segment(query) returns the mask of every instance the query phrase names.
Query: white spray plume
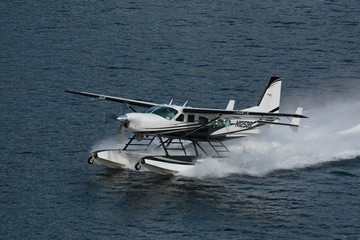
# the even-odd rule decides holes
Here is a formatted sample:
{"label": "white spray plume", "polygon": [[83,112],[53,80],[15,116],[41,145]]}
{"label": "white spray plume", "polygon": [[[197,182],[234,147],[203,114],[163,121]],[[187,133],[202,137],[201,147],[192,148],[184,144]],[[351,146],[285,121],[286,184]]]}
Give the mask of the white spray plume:
{"label": "white spray plume", "polygon": [[119,136],[115,135],[114,136],[110,136],[105,139],[100,140],[95,144],[92,146],[91,151],[92,152],[99,151],[97,150],[112,149],[120,149],[121,147],[120,141],[119,140]]}
{"label": "white spray plume", "polygon": [[301,124],[309,126],[311,128],[300,128],[298,133],[292,133],[288,127],[278,126],[274,126],[267,130],[262,134],[255,136],[246,138],[232,142],[229,146],[231,153],[229,157],[224,159],[218,159],[208,158],[203,163],[196,165],[193,169],[186,172],[180,172],[182,176],[202,178],[207,177],[224,177],[230,174],[245,174],[255,176],[262,176],[271,172],[282,169],[293,169],[306,167],[332,161],[343,160],[360,156],[360,100],[329,101],[324,105],[305,109],[304,114],[310,118],[302,120]]}

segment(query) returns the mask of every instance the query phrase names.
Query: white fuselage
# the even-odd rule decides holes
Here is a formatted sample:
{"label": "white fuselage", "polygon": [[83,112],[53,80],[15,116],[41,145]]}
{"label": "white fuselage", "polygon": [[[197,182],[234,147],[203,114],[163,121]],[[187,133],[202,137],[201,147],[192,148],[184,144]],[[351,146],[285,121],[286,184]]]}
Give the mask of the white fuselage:
{"label": "white fuselage", "polygon": [[210,114],[196,114],[184,113],[181,108],[183,107],[171,105],[160,105],[148,110],[144,113],[130,113],[126,114],[126,126],[131,132],[144,135],[162,135],[174,137],[179,137],[193,139],[216,140],[220,140],[243,137],[260,133],[259,132],[259,127],[263,124],[260,124],[250,118],[247,118],[243,120],[233,120],[229,118],[222,118],[218,115]]}

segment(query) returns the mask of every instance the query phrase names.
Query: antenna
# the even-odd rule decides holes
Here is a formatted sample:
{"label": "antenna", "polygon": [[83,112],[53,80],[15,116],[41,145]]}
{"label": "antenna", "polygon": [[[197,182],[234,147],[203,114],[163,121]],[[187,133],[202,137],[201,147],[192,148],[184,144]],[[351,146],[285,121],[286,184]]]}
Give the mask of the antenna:
{"label": "antenna", "polygon": [[169,104],[170,106],[172,104],[173,100],[172,98]]}
{"label": "antenna", "polygon": [[188,102],[188,100],[184,103],[183,107],[185,107]]}

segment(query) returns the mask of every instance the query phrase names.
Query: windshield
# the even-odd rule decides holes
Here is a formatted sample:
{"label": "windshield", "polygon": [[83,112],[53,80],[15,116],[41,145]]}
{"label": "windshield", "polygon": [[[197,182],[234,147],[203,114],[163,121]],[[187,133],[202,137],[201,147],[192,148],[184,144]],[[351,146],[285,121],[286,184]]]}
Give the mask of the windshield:
{"label": "windshield", "polygon": [[160,116],[168,120],[171,120],[178,112],[178,111],[172,108],[163,106],[161,107],[157,106],[153,106],[144,113],[152,113]]}
{"label": "windshield", "polygon": [[146,110],[145,113],[151,113],[157,108],[159,108],[159,106],[152,106],[152,107]]}

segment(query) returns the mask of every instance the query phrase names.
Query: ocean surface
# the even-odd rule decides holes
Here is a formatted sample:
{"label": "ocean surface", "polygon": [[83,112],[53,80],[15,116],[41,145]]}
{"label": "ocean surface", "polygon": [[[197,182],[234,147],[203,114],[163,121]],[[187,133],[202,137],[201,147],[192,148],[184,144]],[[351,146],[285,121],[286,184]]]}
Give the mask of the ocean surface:
{"label": "ocean surface", "polygon": [[[0,2],[0,233],[1,239],[360,239],[360,1],[342,1],[232,1],[95,1],[91,0],[5,1]],[[104,122],[104,114],[127,111],[121,104],[66,94],[65,89],[91,92],[163,103],[184,104],[188,99],[188,106],[199,107],[225,108],[229,99],[235,99],[237,109],[256,105],[271,74],[283,77],[281,112],[294,112],[298,106],[304,107],[304,114],[310,117],[301,123],[311,128],[303,128],[295,135],[285,127],[274,127],[258,136],[228,143],[232,151],[229,158],[222,160],[207,158],[205,163],[175,176],[162,176],[146,171],[136,171],[131,168],[112,170],[98,164],[88,165],[87,160],[92,149],[116,144],[119,124]]]}

